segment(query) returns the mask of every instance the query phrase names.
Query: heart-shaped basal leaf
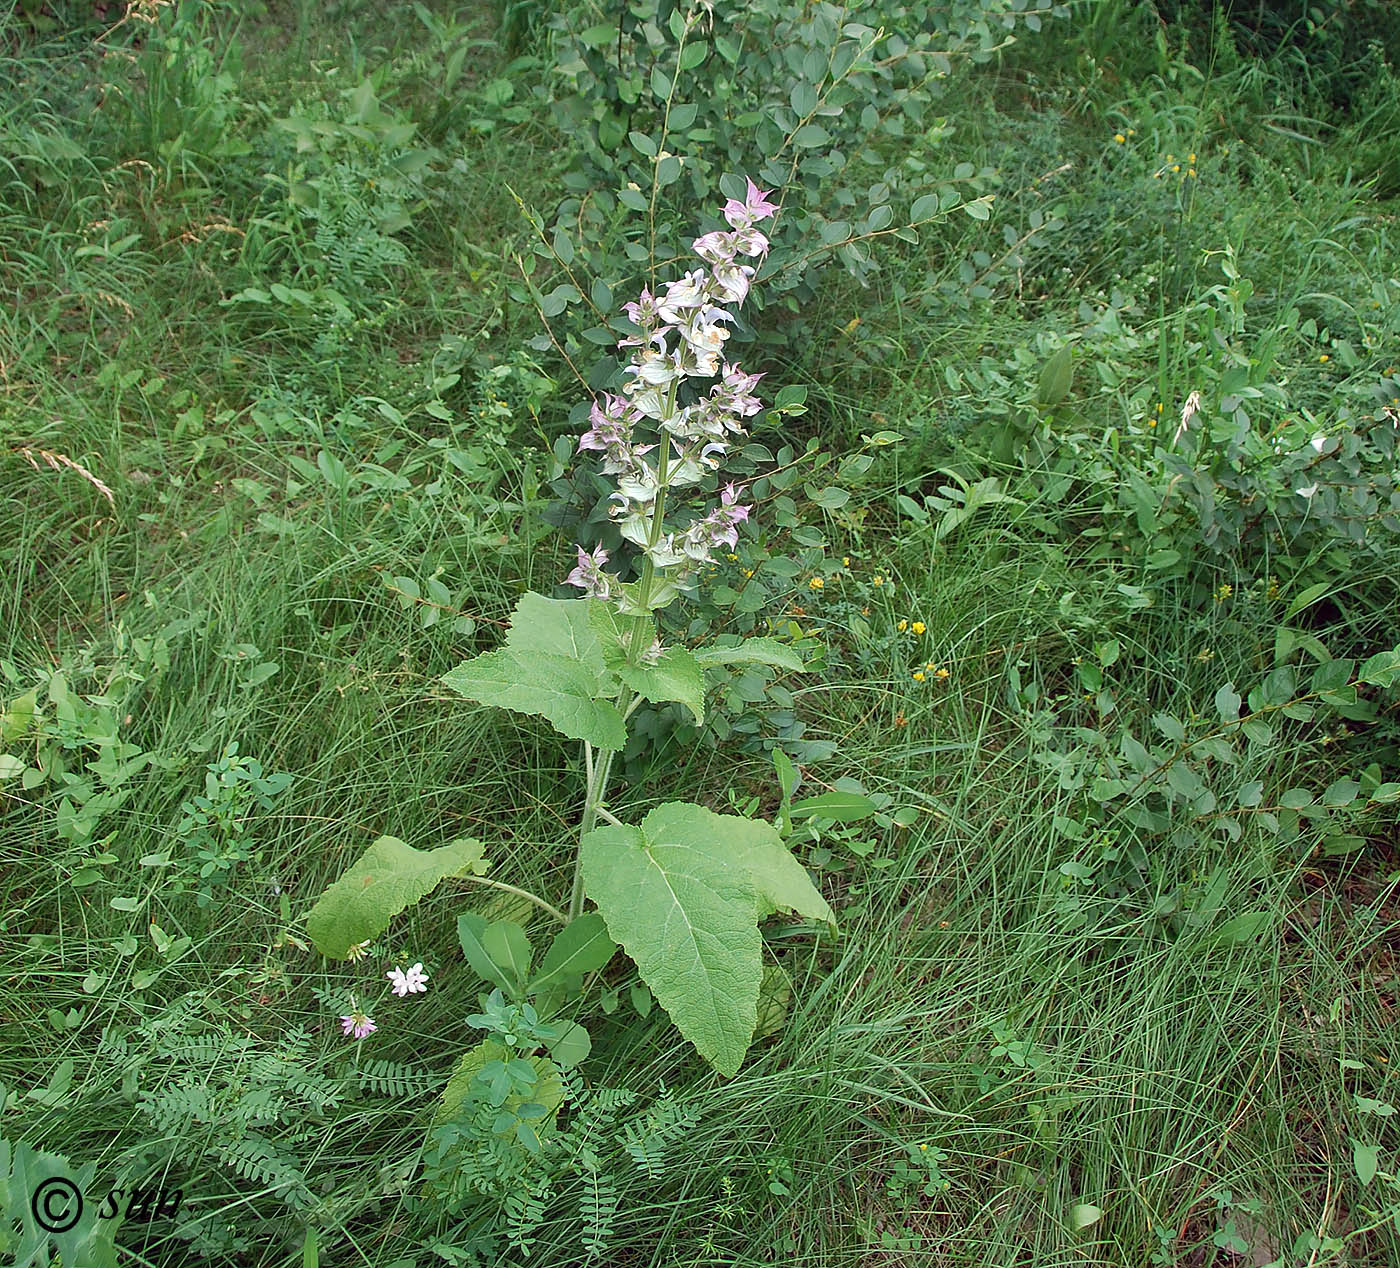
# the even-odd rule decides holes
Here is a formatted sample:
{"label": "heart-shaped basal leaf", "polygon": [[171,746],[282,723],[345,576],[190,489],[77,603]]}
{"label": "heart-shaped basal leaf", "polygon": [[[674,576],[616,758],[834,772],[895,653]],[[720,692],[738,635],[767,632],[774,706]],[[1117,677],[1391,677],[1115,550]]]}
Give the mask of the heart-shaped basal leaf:
{"label": "heart-shaped basal leaf", "polygon": [[307,916],[306,931],[321,953],[331,958],[345,958],[351,946],[366,942],[384,931],[394,916],[432,891],[444,878],[469,871],[478,876],[486,871],[482,842],[464,838],[430,851],[419,851],[396,838],[383,835],[368,848],[363,856],[324,892]]}
{"label": "heart-shaped basal leaf", "polygon": [[736,1073],[755,1030],[762,971],[759,919],[781,908],[834,924],[830,908],[770,824],[737,816],[719,815],[696,805],[669,803],[650,812],[638,827],[612,826],[596,829],[582,838],[581,853],[586,892],[597,903],[610,933],[632,958],[649,987],[685,1037],[723,1075]]}

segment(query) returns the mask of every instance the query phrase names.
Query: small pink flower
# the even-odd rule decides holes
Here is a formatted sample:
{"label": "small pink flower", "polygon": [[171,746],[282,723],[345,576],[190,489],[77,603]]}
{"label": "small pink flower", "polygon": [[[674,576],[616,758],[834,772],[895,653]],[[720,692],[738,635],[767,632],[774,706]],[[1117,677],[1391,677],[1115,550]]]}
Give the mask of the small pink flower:
{"label": "small pink flower", "polygon": [[343,1033],[357,1040],[361,1040],[377,1029],[376,1023],[366,1014],[356,1009],[349,1014],[341,1016]]}

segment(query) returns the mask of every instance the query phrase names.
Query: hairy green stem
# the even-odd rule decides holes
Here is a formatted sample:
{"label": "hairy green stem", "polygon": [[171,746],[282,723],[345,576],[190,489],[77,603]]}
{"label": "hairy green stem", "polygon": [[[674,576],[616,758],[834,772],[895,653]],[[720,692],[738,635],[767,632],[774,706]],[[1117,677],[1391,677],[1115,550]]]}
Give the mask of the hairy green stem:
{"label": "hairy green stem", "polygon": [[[616,750],[608,750],[595,761],[592,746],[584,742],[586,784],[585,799],[579,830],[580,848],[576,857],[567,918],[570,922],[582,914],[584,898],[581,845],[583,838],[594,829],[600,816],[620,827],[622,822],[602,808]],[[642,615],[637,618],[628,649],[628,659],[636,664],[646,649],[646,617],[649,613],[648,602],[656,570],[649,552],[659,541],[662,533],[669,460],[670,442],[668,433],[662,427],[658,472],[658,487],[637,594]],[[640,697],[624,684],[615,703],[625,722],[639,703]],[[668,419],[675,413],[679,382],[673,380],[668,395],[666,413]]]}
{"label": "hairy green stem", "polygon": [[567,924],[569,919],[564,913],[543,899],[529,891],[499,880],[468,875],[456,878],[473,883],[502,890],[526,899],[540,908],[562,923]]}

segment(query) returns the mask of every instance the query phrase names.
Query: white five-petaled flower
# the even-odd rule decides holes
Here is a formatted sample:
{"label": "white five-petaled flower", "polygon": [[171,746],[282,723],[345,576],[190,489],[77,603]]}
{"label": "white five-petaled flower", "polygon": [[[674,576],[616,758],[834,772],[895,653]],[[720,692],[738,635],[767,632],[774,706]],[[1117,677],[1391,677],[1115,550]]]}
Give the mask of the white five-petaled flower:
{"label": "white five-petaled flower", "polygon": [[393,993],[397,996],[403,997],[409,994],[427,992],[427,976],[420,961],[411,966],[406,972],[395,968],[386,973],[392,984]]}

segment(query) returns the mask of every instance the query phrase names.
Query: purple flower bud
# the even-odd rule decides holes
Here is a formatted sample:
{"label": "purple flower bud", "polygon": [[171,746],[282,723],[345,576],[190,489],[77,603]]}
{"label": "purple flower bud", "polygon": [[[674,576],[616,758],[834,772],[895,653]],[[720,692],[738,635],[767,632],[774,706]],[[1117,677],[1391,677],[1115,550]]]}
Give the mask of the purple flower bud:
{"label": "purple flower bud", "polygon": [[583,589],[589,598],[610,599],[614,593],[612,576],[602,571],[602,566],[609,559],[609,553],[599,545],[590,555],[581,545],[578,549],[578,564],[566,579],[566,583]]}

